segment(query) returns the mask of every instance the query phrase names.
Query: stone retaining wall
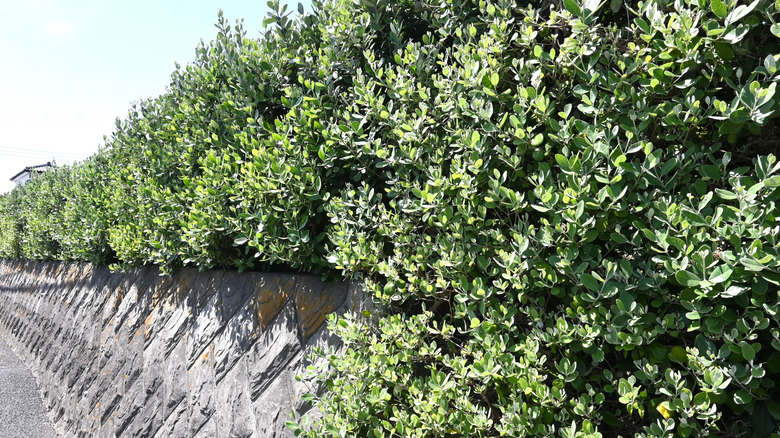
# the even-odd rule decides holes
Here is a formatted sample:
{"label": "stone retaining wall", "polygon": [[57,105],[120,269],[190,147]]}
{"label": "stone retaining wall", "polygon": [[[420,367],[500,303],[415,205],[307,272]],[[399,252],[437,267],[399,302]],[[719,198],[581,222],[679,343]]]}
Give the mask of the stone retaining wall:
{"label": "stone retaining wall", "polygon": [[293,411],[300,415],[310,408],[300,397],[311,390],[312,383],[294,379],[308,364],[305,355],[314,346],[339,345],[324,325],[327,314],[349,310],[362,311],[367,303],[356,283],[322,283],[317,276],[182,270],[171,277],[160,276],[155,268],[137,269],[127,273],[113,273],[104,267],[53,262],[0,261],[0,329],[12,340],[37,379],[57,430],[65,437],[267,437],[292,436],[283,426]]}

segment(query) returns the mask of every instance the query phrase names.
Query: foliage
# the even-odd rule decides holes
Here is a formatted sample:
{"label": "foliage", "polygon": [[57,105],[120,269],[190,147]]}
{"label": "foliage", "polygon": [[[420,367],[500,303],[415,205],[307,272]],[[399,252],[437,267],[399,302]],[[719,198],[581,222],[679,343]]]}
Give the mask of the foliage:
{"label": "foliage", "polygon": [[290,423],[297,434],[312,436],[702,436],[711,434],[769,436],[780,431],[780,324],[778,214],[777,109],[779,3],[763,0],[741,3],[730,0],[650,0],[639,2],[568,0],[529,4],[507,0],[336,0],[314,3],[316,12],[295,19],[275,1],[262,39],[247,38],[241,25],[231,26],[220,16],[217,39],[198,48],[196,61],[174,73],[167,94],[136,105],[93,159],[40,177],[0,199],[0,254],[6,257],[54,258],[177,266],[268,268],[277,266],[360,278],[388,311],[372,326],[359,316],[334,319],[332,327],[346,344],[340,352],[321,352],[327,367],[311,369],[329,388],[318,401],[324,417],[316,423]]}

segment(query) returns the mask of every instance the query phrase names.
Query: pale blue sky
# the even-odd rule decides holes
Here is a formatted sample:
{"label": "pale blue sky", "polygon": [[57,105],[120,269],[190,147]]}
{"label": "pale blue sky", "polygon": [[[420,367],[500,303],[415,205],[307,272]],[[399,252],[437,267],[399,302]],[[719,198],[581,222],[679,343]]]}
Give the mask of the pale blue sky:
{"label": "pale blue sky", "polygon": [[[112,133],[115,117],[124,117],[132,102],[163,93],[177,62],[183,65],[193,60],[198,42],[212,40],[216,33],[215,25],[220,8],[231,23],[242,17],[249,37],[259,36],[267,10],[266,0],[0,0],[0,193],[8,192],[14,185],[8,179],[26,166],[45,163],[53,158],[61,164],[91,156],[103,142],[103,136]],[[298,0],[289,0],[289,10],[297,12]],[[310,11],[310,0],[303,0],[306,10]]]}

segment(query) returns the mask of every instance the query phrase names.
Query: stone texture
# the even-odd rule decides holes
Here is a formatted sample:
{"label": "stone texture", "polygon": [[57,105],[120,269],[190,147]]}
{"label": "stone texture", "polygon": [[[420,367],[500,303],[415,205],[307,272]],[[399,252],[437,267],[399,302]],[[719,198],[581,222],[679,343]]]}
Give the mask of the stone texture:
{"label": "stone texture", "polygon": [[252,279],[250,286],[253,292],[250,304],[255,310],[263,330],[265,330],[283,307],[288,302],[295,292],[296,280],[295,276],[276,275],[255,275]]}
{"label": "stone texture", "polygon": [[251,346],[258,336],[258,326],[255,313],[247,307],[243,307],[226,323],[223,329],[218,335],[213,342],[214,348],[216,379],[218,383]]}
{"label": "stone texture", "polygon": [[160,276],[157,268],[140,268],[118,273],[83,263],[0,261],[0,332],[21,347],[21,356],[39,382],[46,407],[59,433],[65,437],[292,437],[284,425],[290,412],[319,414],[301,399],[304,393],[321,391],[313,381],[295,379],[310,363],[305,356],[314,346],[340,348],[340,342],[331,335],[324,323],[329,312],[374,310],[355,284],[323,284],[317,277],[306,275],[243,273],[182,269],[171,277]]}
{"label": "stone texture", "polygon": [[330,284],[325,285],[315,277],[303,277],[298,280],[295,302],[304,343],[325,323],[326,317],[342,305],[346,298],[347,289],[347,284],[342,283]]}
{"label": "stone texture", "polygon": [[213,341],[219,331],[223,327],[221,314],[220,297],[218,293],[212,293],[208,299],[199,308],[190,329],[187,346],[187,355],[188,365],[191,366],[208,345]]}
{"label": "stone texture", "polygon": [[273,382],[276,376],[278,376],[301,350],[301,344],[299,340],[295,310],[293,306],[289,304],[263,333],[260,339],[255,344],[247,356],[249,364],[250,387],[253,399],[257,399]]}
{"label": "stone texture", "polygon": [[265,392],[253,403],[254,411],[256,412],[258,436],[265,437],[292,437],[293,435],[290,430],[285,427],[285,423],[292,408],[292,395],[289,386],[289,380],[293,377],[290,372],[285,370],[278,378],[274,380]]}
{"label": "stone texture", "polygon": [[217,408],[216,413],[217,435],[221,437],[240,438],[249,438],[255,436],[255,429],[256,425],[249,393],[249,381],[246,360],[242,359],[232,368],[223,381],[217,388],[216,393]]}
{"label": "stone texture", "polygon": [[187,381],[187,372],[185,356],[186,344],[186,339],[181,339],[167,359],[164,367],[163,398],[163,406],[164,410],[163,415],[167,417],[172,414],[177,407],[186,399],[188,390]]}
{"label": "stone texture", "polygon": [[216,409],[216,400],[215,396],[216,384],[213,346],[209,346],[196,360],[188,372],[188,379],[189,425],[190,435],[194,436],[213,415]]}

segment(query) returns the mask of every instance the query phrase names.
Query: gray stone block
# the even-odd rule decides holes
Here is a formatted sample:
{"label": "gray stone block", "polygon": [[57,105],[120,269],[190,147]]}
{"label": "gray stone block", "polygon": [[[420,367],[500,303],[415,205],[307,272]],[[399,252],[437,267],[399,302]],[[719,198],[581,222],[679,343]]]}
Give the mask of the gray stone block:
{"label": "gray stone block", "polygon": [[216,392],[217,410],[216,408],[217,433],[219,437],[242,438],[249,438],[255,436],[256,423],[249,394],[249,381],[246,360],[239,360],[222,381],[217,384]]}
{"label": "gray stone block", "polygon": [[222,309],[221,314],[223,324],[227,324],[251,296],[252,292],[247,286],[249,280],[248,276],[242,275],[226,275],[223,279],[220,285],[219,292],[221,300],[221,305]]}
{"label": "gray stone block", "polygon": [[180,343],[184,334],[189,328],[192,316],[192,311],[187,300],[179,302],[175,307],[167,307],[163,311],[169,314],[166,322],[159,334],[158,339],[162,341],[164,345],[163,349],[165,358],[169,355],[176,345]]}
{"label": "gray stone block", "polygon": [[213,340],[224,325],[222,323],[220,300],[220,295],[215,292],[211,294],[209,299],[205,301],[198,311],[190,328],[187,346],[187,354],[188,366],[192,365],[196,359]]}
{"label": "gray stone block", "polygon": [[234,365],[252,345],[257,338],[259,330],[259,326],[256,313],[247,307],[243,307],[227,322],[221,332],[218,334],[213,343],[214,350],[216,379],[218,383],[231,369]]}
{"label": "gray stone block", "polygon": [[213,295],[218,294],[226,271],[218,270],[213,270],[211,271],[198,272],[193,285],[191,292],[195,299],[194,306],[199,309],[203,307],[207,301],[209,301]]}
{"label": "gray stone block", "polygon": [[299,324],[301,328],[302,342],[306,342],[325,322],[328,315],[343,305],[346,299],[348,289],[346,283],[330,283],[324,284],[316,277],[305,276],[298,279],[298,285],[296,286],[295,301]]}
{"label": "gray stone block", "polygon": [[188,386],[189,428],[191,437],[195,435],[213,415],[216,409],[216,400],[215,396],[216,386],[214,356],[213,346],[208,346],[195,361],[188,371]]}
{"label": "gray stone block", "polygon": [[301,350],[301,345],[298,333],[298,327],[295,309],[291,302],[277,317],[262,334],[247,355],[251,395],[253,399],[257,399],[273,382],[283,371],[290,362]]}
{"label": "gray stone block", "polygon": [[162,425],[164,420],[162,412],[163,399],[161,389],[148,398],[142,409],[133,419],[127,428],[126,436],[131,437],[152,437]]}
{"label": "gray stone block", "polygon": [[143,349],[144,343],[143,328],[138,328],[129,339],[129,341],[122,349],[120,354],[124,357],[118,376],[123,379],[123,384],[119,389],[124,392],[130,390],[142,374],[144,361]]}
{"label": "gray stone block", "polygon": [[180,404],[186,406],[186,402],[180,403],[186,399],[187,393],[187,372],[185,356],[186,343],[186,339],[181,339],[166,360],[164,370],[165,379],[163,385],[164,402],[163,409],[164,407],[163,417],[168,418]]}
{"label": "gray stone block", "polygon": [[123,283],[122,292],[122,296],[119,298],[118,303],[114,316],[114,326],[116,331],[125,328],[133,333],[137,328],[138,320],[142,324],[147,312],[148,300],[146,297],[147,285],[151,276],[149,268],[142,268],[134,272],[137,277],[135,282],[132,281],[132,276]]}
{"label": "gray stone block", "polygon": [[161,391],[162,386],[165,379],[165,370],[164,365],[165,361],[164,350],[165,345],[164,340],[159,340],[155,339],[148,347],[144,349],[143,358],[143,371],[140,379],[145,390],[147,398],[145,404],[156,394]]}
{"label": "gray stone block", "polygon": [[187,412],[187,407],[186,403],[181,403],[175,407],[175,410],[168,415],[160,428],[156,431],[155,438],[170,438],[187,437],[191,436],[188,429]]}
{"label": "gray stone block", "polygon": [[[305,413],[311,409],[311,403],[304,401],[303,396],[308,393],[318,396],[322,395],[325,389],[324,385],[317,382],[315,377],[308,375],[307,370],[308,366],[322,366],[328,364],[327,353],[330,351],[336,351],[342,348],[343,342],[328,329],[327,325],[323,325],[318,332],[313,335],[305,347],[303,353],[298,355],[292,363],[286,367],[288,368],[294,377],[290,382],[292,404],[296,414],[301,415]],[[315,356],[313,352],[316,347],[327,354],[323,357],[319,356]]]}
{"label": "gray stone block", "polygon": [[189,436],[195,438],[217,438],[217,434],[216,419],[211,417],[206,423],[202,425],[202,427]]}
{"label": "gray stone block", "polygon": [[274,380],[268,388],[252,405],[257,422],[257,434],[261,437],[293,437],[292,432],[284,426],[288,420],[292,411],[292,407],[291,394],[289,386],[289,372],[285,371],[283,376]]}

